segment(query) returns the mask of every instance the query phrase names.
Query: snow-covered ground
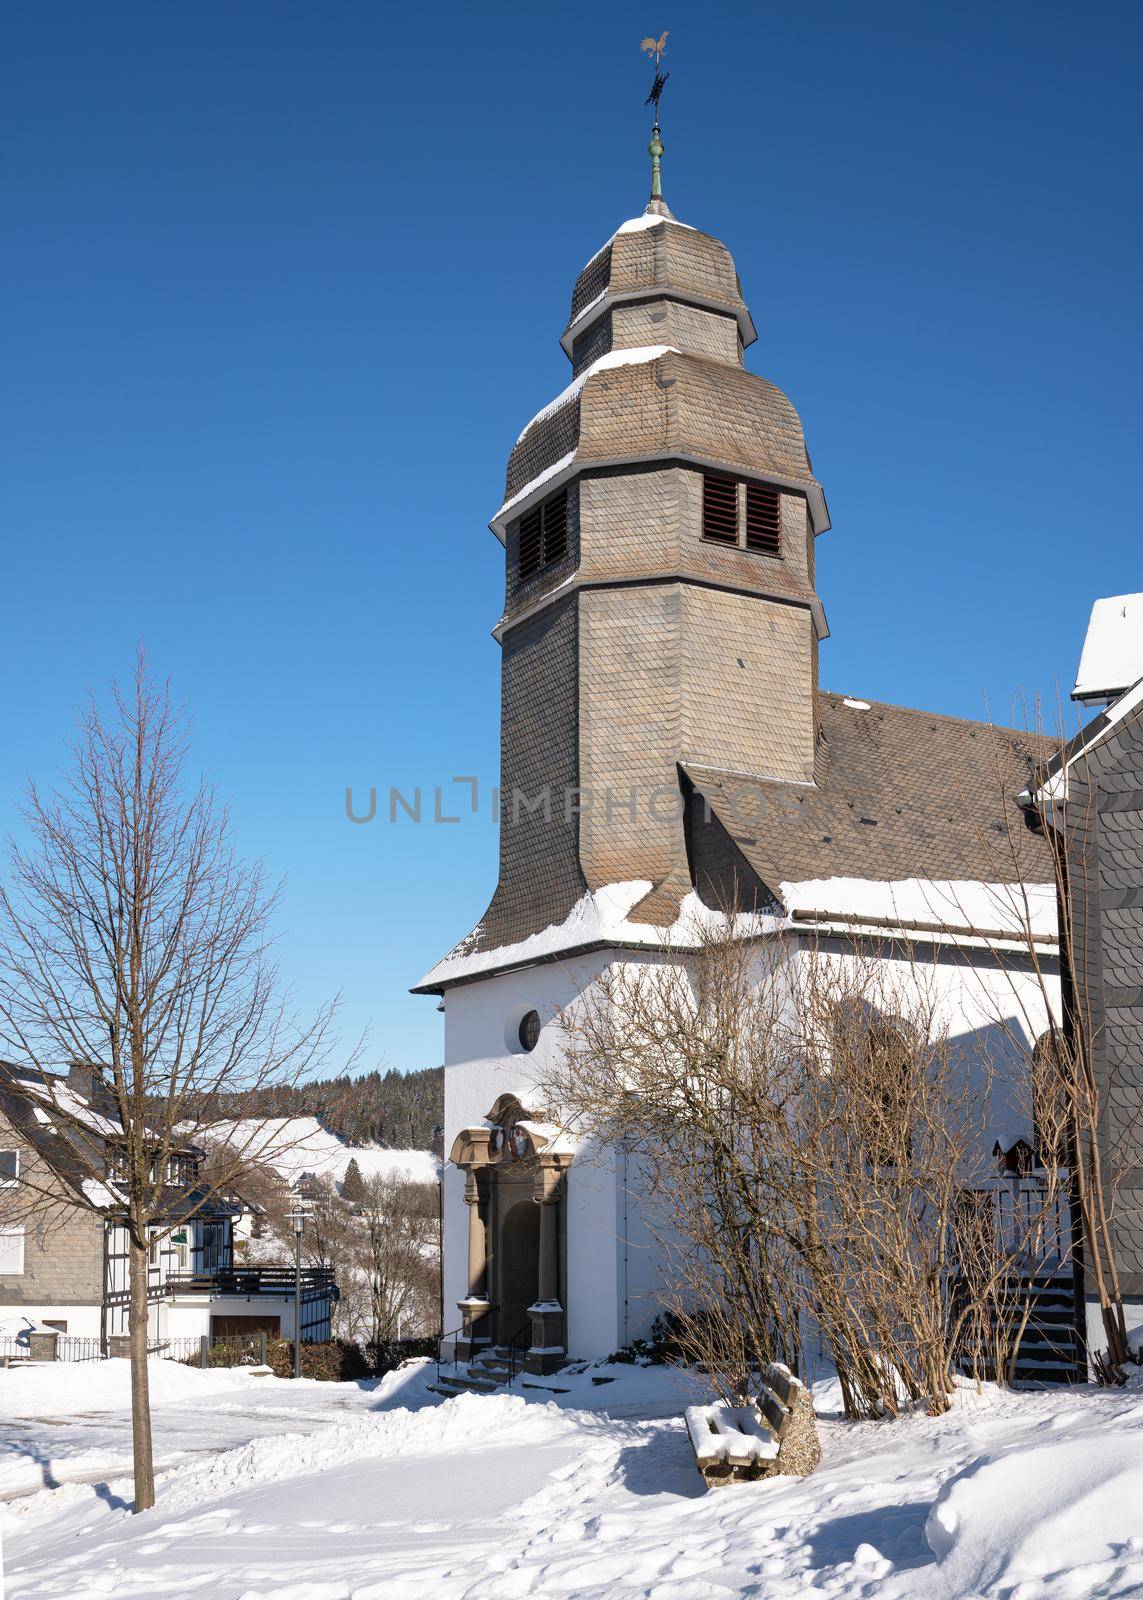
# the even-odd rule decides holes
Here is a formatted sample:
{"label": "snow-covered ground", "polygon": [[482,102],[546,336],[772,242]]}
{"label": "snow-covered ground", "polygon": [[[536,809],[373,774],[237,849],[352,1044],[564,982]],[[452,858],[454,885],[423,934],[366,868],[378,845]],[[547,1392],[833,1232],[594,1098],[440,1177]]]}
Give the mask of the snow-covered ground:
{"label": "snow-covered ground", "polygon": [[371,1145],[359,1146],[346,1143],[311,1116],[253,1121],[220,1121],[211,1125],[210,1134],[220,1142],[229,1142],[248,1159],[272,1168],[291,1184],[307,1173],[341,1183],[350,1159],[355,1159],[364,1178],[378,1175],[434,1185],[439,1180],[438,1162],[430,1151],[394,1149]]}
{"label": "snow-covered ground", "polygon": [[[1082,1600],[1143,1595],[1143,1389],[1014,1395],[964,1388],[950,1416],[848,1426],[829,1413],[836,1399],[827,1383],[816,1390],[826,1455],[814,1476],[706,1489],[696,1473],[680,1414],[694,1392],[670,1371],[613,1367],[548,1381],[569,1391],[470,1396],[439,1403],[426,1393],[431,1367],[412,1367],[369,1386],[298,1384],[242,1373],[157,1372],[159,1456],[182,1449],[186,1459],[162,1473],[156,1510],[132,1518],[128,1477],[37,1491],[4,1506],[8,1600],[184,1600],[489,1600],[528,1596],[567,1600],[719,1600],[738,1596],[902,1600]],[[105,1362],[87,1389],[57,1368],[0,1373],[0,1414],[36,1419],[40,1466],[52,1471],[68,1425],[83,1424],[90,1453],[102,1447],[114,1472],[124,1463],[125,1368]]]}

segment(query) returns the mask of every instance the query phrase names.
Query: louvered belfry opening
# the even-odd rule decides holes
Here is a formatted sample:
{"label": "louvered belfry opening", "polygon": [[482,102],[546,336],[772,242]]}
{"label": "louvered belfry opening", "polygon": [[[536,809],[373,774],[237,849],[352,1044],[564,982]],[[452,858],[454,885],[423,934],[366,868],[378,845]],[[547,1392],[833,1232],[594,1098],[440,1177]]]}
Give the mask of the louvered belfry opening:
{"label": "louvered belfry opening", "polygon": [[745,542],[748,549],[774,557],[781,556],[781,535],[780,492],[772,486],[748,481],[746,485],[745,532]]}
{"label": "louvered belfry opening", "polygon": [[734,545],[738,543],[737,484],[733,479],[704,473],[703,480],[702,532],[704,538],[720,543]]}
{"label": "louvered belfry opening", "polygon": [[543,516],[543,565],[548,565],[562,558],[567,551],[567,495],[565,490],[545,501],[542,508]]}
{"label": "louvered belfry opening", "polygon": [[519,525],[519,544],[518,567],[520,580],[526,579],[539,569],[542,563],[542,506],[536,505],[523,515]]}
{"label": "louvered belfry opening", "polygon": [[749,480],[744,482],[721,475],[707,473],[703,475],[702,534],[704,539],[745,549],[772,557],[781,557],[781,492],[774,486]]}
{"label": "louvered belfry opening", "polygon": [[524,512],[519,522],[518,551],[518,574],[520,581],[524,581],[538,571],[561,559],[567,552],[567,493],[566,489]]}

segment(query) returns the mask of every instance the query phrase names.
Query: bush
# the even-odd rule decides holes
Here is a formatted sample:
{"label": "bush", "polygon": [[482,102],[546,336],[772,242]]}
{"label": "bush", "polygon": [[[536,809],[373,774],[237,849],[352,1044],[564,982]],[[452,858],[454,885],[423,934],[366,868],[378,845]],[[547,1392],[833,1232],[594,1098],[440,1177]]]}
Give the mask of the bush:
{"label": "bush", "polygon": [[[303,1343],[301,1347],[302,1377],[327,1382],[356,1381],[386,1374],[411,1358],[436,1355],[437,1341],[435,1337],[363,1345],[347,1340],[334,1340],[318,1343]],[[223,1368],[257,1363],[259,1340],[247,1337],[213,1342],[208,1346],[207,1365],[212,1368]],[[266,1337],[266,1362],[277,1377],[292,1377],[294,1369],[294,1344],[285,1338]],[[182,1364],[196,1367],[201,1365],[201,1353],[196,1350],[183,1358]]]}

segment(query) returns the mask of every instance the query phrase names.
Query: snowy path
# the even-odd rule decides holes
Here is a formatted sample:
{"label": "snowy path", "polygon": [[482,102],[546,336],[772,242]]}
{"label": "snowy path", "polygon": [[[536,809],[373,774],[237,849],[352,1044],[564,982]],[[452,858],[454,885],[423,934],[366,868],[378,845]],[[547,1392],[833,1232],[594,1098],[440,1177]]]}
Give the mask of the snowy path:
{"label": "snowy path", "polygon": [[[93,1483],[131,1471],[131,1442],[126,1363],[110,1362],[15,1370],[2,1376],[3,1425],[0,1441],[0,1502],[65,1483]],[[154,1442],[157,1468],[172,1466],[194,1456],[230,1449],[266,1434],[310,1431],[328,1426],[344,1415],[364,1413],[382,1402],[375,1386],[271,1383],[271,1391],[259,1390],[247,1372],[222,1370],[204,1373],[167,1362],[152,1363]]]}
{"label": "snowy path", "polygon": [[1122,1600],[1143,1594],[1143,1392],[1018,1396],[966,1392],[950,1417],[871,1425],[822,1424],[826,1460],[810,1479],[704,1489],[679,1419],[682,1397],[673,1374],[627,1370],[603,1389],[578,1379],[560,1399],[465,1395],[438,1406],[427,1400],[418,1374],[395,1378],[353,1401],[322,1430],[263,1436],[237,1449],[183,1464],[164,1477],[155,1511],[134,1519],[125,1510],[128,1480],[95,1489],[76,1485],[28,1497],[6,1510],[8,1600],[89,1600],[112,1593],[129,1600],[509,1600],[722,1600],[742,1596],[808,1600],[962,1600],[978,1595],[1024,1600]]}

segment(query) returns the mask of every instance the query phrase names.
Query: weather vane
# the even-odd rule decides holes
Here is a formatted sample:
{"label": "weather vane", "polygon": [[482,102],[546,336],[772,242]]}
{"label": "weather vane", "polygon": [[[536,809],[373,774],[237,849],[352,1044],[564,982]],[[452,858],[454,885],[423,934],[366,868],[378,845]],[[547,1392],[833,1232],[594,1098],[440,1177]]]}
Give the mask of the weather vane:
{"label": "weather vane", "polygon": [[652,87],[645,104],[654,104],[657,122],[659,105],[664,87],[669,77],[669,73],[663,74],[660,70],[662,58],[665,53],[668,31],[664,31],[658,39],[648,35],[642,40],[641,51],[654,60],[655,72]]}
{"label": "weather vane", "polygon": [[651,90],[645,103],[654,106],[652,136],[648,151],[651,158],[652,174],[650,199],[647,209],[649,213],[670,215],[662,195],[660,164],[664,149],[660,135],[659,118],[660,102],[669,74],[661,72],[661,62],[666,49],[668,32],[664,31],[657,39],[652,36],[645,37],[641,44],[641,51],[654,61],[655,71]]}

